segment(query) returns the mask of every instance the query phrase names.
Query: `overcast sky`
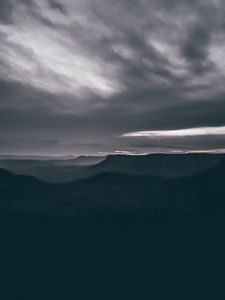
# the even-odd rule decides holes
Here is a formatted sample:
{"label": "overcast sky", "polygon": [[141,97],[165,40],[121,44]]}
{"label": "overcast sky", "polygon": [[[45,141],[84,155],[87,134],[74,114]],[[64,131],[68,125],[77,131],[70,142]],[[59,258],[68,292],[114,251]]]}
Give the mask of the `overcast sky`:
{"label": "overcast sky", "polygon": [[76,0],[0,0],[0,153],[15,154],[67,154],[138,153],[184,151],[223,151],[225,147],[225,5],[224,0]]}

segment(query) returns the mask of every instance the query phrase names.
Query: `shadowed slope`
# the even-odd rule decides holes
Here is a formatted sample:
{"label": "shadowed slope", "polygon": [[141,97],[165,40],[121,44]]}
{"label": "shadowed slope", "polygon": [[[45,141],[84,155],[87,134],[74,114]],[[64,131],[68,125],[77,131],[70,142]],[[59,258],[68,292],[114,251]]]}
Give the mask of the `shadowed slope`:
{"label": "shadowed slope", "polygon": [[217,165],[225,156],[223,155],[199,154],[152,154],[148,155],[139,156],[117,155],[111,155],[107,157],[104,161],[95,166],[88,168],[90,173],[113,172],[128,174],[139,175],[150,175],[168,178],[183,177],[190,176],[195,174],[200,173]]}
{"label": "shadowed slope", "polygon": [[79,180],[75,182],[63,184],[46,184],[26,176],[16,176],[6,171],[1,170],[0,190],[4,204],[4,208],[7,208],[7,203],[11,203],[15,209],[35,211],[36,210],[41,213],[73,214],[86,213],[104,210],[109,210],[113,209],[118,210],[131,209],[148,210],[160,210],[164,209],[171,210],[209,210],[224,211],[225,207],[225,188],[224,186],[225,164],[223,160],[219,165],[198,175],[185,178],[173,179],[163,179],[158,177],[148,176],[140,176],[111,173],[102,173],[86,179]]}

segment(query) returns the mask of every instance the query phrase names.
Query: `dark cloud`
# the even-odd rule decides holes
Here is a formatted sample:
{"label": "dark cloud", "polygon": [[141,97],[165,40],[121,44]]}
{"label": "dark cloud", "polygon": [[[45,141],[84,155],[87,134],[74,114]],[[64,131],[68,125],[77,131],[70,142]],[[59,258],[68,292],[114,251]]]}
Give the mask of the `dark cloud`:
{"label": "dark cloud", "polygon": [[56,10],[65,15],[69,14],[68,13],[67,10],[63,4],[57,1],[51,0],[48,1],[50,8],[51,8]]}
{"label": "dark cloud", "polygon": [[121,137],[124,133],[137,131],[166,130],[225,125],[225,91],[224,87],[225,71],[224,5],[222,1],[178,0],[136,0],[112,1],[106,0],[69,1],[42,0],[38,1],[26,0],[16,1],[12,0],[0,2],[0,133],[4,142],[0,147],[0,152],[14,152],[67,153],[88,153],[122,151],[141,152],[155,151],[225,149],[223,136],[186,137],[155,139],[133,139]]}
{"label": "dark cloud", "polygon": [[209,69],[211,65],[208,59],[208,45],[210,44],[211,38],[211,34],[209,26],[205,24],[198,24],[195,26],[193,26],[188,34],[187,39],[183,47],[182,52],[185,58],[187,59],[191,66],[194,72],[198,73],[200,75],[199,73],[203,73],[208,67]]}
{"label": "dark cloud", "polygon": [[0,23],[6,24],[11,23],[11,11],[12,13],[13,6],[10,0],[1,0],[0,3]]}

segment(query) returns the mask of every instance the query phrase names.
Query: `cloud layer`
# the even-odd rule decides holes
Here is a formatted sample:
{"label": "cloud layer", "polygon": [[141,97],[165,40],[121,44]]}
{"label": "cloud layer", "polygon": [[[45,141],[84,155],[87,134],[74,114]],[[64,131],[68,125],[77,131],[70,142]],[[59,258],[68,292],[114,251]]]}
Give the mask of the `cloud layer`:
{"label": "cloud layer", "polygon": [[[49,154],[115,152],[141,153],[163,151],[220,151],[225,148],[224,135],[217,132],[225,125],[225,89],[224,85],[225,73],[225,7],[222,0],[169,0],[125,0],[121,1],[99,0],[39,0],[3,0],[0,5],[0,132],[3,142],[0,147],[0,153],[44,153]],[[203,135],[186,135],[188,129],[210,127]],[[126,133],[161,132],[168,134],[159,135],[125,137]],[[170,136],[171,131],[179,134]]]}

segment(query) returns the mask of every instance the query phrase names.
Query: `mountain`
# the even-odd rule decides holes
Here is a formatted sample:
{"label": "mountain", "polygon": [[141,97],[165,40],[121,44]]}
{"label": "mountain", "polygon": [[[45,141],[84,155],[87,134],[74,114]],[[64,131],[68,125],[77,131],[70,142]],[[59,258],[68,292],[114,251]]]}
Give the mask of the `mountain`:
{"label": "mountain", "polygon": [[105,157],[97,156],[79,156],[81,157],[62,159],[59,158],[55,159],[32,159],[26,158],[14,159],[10,158],[4,159],[0,159],[0,166],[6,168],[22,169],[26,168],[39,167],[61,166],[73,166],[92,165],[97,164],[105,159]]}
{"label": "mountain", "polygon": [[13,178],[14,180],[15,175],[14,175],[10,172],[4,169],[0,169],[0,182],[1,186],[6,183],[8,183],[12,182]]}
{"label": "mountain", "polygon": [[48,198],[48,193],[51,189],[50,185],[42,182],[35,178],[30,176],[24,175],[16,175],[3,169],[0,169],[0,209],[11,211],[29,211],[34,212],[38,211],[41,213],[46,213],[47,207],[52,201],[52,199]]}
{"label": "mountain", "polygon": [[225,155],[201,154],[152,154],[148,155],[139,156],[119,155],[112,155],[108,156],[105,160],[98,164],[90,167],[84,170],[84,177],[105,172],[112,172],[135,175],[149,175],[158,176],[164,178],[177,178],[191,176],[200,173],[217,165],[221,160],[225,158]]}
{"label": "mountain", "polygon": [[12,188],[16,185],[21,185],[26,187],[31,184],[37,184],[37,185],[41,183],[39,180],[30,176],[22,175],[16,175],[11,172],[8,171],[0,168],[0,188],[5,187],[3,186],[9,185],[10,189],[14,189]]}
{"label": "mountain", "polygon": [[23,210],[51,214],[56,214],[77,215],[104,210],[108,211],[119,210],[140,210],[144,211],[167,210],[220,211],[225,212],[225,189],[224,185],[225,171],[225,160],[222,160],[219,164],[196,175],[181,178],[163,178],[147,175],[131,175],[115,173],[101,173],[88,178],[69,183],[51,184],[44,183],[28,176],[17,176],[3,170],[0,171],[0,181],[1,207],[7,209]]}
{"label": "mountain", "polygon": [[63,165],[75,165],[79,166],[94,165],[99,163],[103,161],[106,158],[103,156],[80,156],[66,161],[65,160]]}
{"label": "mountain", "polygon": [[96,164],[104,160],[106,157],[98,156],[80,156],[80,157],[64,159],[46,159],[44,160],[23,158],[17,159],[0,159],[0,167],[8,170],[16,174],[33,176],[41,180],[49,182],[61,182],[72,181],[79,177],[80,171],[88,166]]}
{"label": "mountain", "polygon": [[215,154],[151,154],[149,155],[136,156],[122,155],[110,155],[106,157],[96,156],[83,156],[71,159],[59,160],[47,160],[43,161],[37,160],[0,160],[0,167],[8,170],[14,173],[33,176],[43,181],[50,182],[71,182],[78,179],[87,178],[97,174],[106,173],[118,173],[132,175],[146,175],[157,176],[163,178],[173,178],[188,177],[200,173],[217,165],[225,156],[222,154],[213,155]]}
{"label": "mountain", "polygon": [[0,160],[38,160],[42,161],[49,160],[57,160],[72,159],[76,156],[72,155],[58,156],[36,155],[2,155],[4,154],[0,155]]}

